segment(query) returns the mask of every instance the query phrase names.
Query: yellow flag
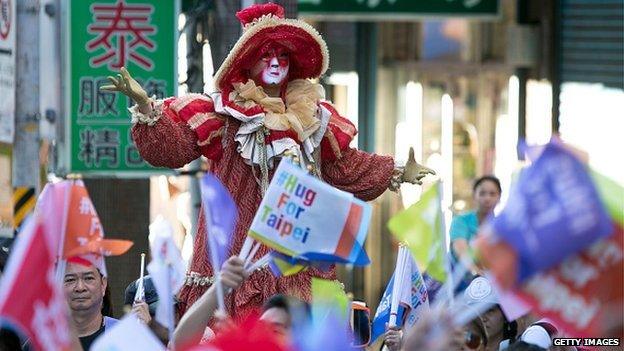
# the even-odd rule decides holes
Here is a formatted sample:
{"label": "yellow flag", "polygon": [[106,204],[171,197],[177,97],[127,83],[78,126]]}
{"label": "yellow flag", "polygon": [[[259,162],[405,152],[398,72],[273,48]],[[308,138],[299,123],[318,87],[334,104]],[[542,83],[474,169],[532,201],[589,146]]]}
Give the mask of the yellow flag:
{"label": "yellow flag", "polygon": [[413,205],[391,218],[388,223],[388,227],[397,240],[406,244],[422,272],[426,272],[435,279],[442,282],[446,281],[445,260],[445,236],[442,226],[442,214],[441,209],[440,190],[441,186],[439,182],[423,193],[419,201]]}
{"label": "yellow flag", "polygon": [[349,309],[349,300],[341,284],[335,280],[333,281],[312,277],[312,318],[318,322],[323,320],[332,313],[334,318],[338,318],[346,323],[347,321]]}

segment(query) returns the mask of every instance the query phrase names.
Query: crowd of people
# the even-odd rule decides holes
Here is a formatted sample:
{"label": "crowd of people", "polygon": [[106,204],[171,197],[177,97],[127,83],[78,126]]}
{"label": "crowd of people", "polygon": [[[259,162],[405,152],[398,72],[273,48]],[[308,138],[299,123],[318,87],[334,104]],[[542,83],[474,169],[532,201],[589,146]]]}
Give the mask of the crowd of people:
{"label": "crowd of people", "polygon": [[[501,196],[501,188],[498,179],[492,176],[485,176],[476,180],[473,191],[476,210],[455,216],[450,227],[451,247],[449,258],[457,265],[466,265],[466,273],[455,293],[460,307],[431,309],[424,312],[415,327],[410,330],[403,330],[399,327],[388,327],[379,346],[383,350],[544,350],[565,349],[553,347],[552,339],[559,335],[557,325],[530,313],[515,320],[507,320],[497,298],[495,290],[483,273],[485,271],[473,254],[473,242],[479,226],[493,211]],[[218,310],[216,285],[210,286],[197,301],[182,314],[176,313],[176,327],[171,340],[166,328],[156,321],[155,316],[159,298],[151,278],[149,274],[141,279],[142,300],[136,300],[139,280],[129,283],[124,296],[125,312],[134,315],[152,331],[163,344],[177,350],[187,349],[193,345],[209,344],[218,338],[222,332],[226,335],[234,330],[241,331],[236,324],[245,322],[233,316],[229,316]],[[76,349],[89,350],[94,341],[117,323],[111,312],[110,292],[107,288],[108,277],[91,255],[73,257],[67,260],[63,284],[76,340]],[[309,324],[311,317],[310,304],[295,297],[278,294],[266,300],[253,318],[261,324],[249,324],[250,328],[263,328],[263,335],[275,349],[290,350],[300,335],[294,331]],[[366,310],[366,314],[352,313],[349,331],[351,349],[374,349],[370,343],[370,321],[367,309],[358,308],[354,301],[353,312]],[[242,259],[232,255],[223,265],[220,272],[222,285],[228,295],[239,288],[248,277]],[[0,350],[30,350],[28,340],[20,339],[17,334],[5,328],[0,343]],[[463,325],[453,324],[451,312],[478,308],[476,316]],[[8,244],[0,254],[3,265],[8,255]]]}

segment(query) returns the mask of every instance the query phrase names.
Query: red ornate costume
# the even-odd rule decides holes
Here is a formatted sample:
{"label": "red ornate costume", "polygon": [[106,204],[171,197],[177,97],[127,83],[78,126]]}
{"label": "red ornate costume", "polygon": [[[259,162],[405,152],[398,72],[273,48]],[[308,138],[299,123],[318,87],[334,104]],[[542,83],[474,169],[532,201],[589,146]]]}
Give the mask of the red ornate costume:
{"label": "red ornate costume", "polygon": [[[318,77],[326,71],[328,59],[327,49],[319,34],[310,26],[300,21],[283,19],[283,9],[275,4],[253,6],[237,14],[245,26],[245,32],[215,76],[219,92],[207,95],[194,94],[155,102],[149,115],[141,114],[136,108],[132,109],[134,124],[132,132],[134,140],[143,158],[152,165],[173,168],[181,167],[202,155],[211,160],[210,169],[222,182],[231,193],[239,209],[239,217],[229,254],[237,254],[241,248],[254,215],[263,196],[263,187],[273,174],[272,167],[286,151],[294,152],[326,182],[363,200],[372,200],[389,188],[395,167],[392,157],[370,154],[350,148],[349,143],[357,132],[352,123],[338,114],[332,105],[324,100],[322,87],[306,79]],[[311,276],[335,279],[335,271],[323,272],[313,269],[288,277],[275,278],[266,268],[256,272],[225,300],[230,314],[240,317],[259,307],[273,294],[283,293],[310,300]],[[280,97],[270,97],[249,78],[247,67],[257,59],[262,49],[275,41],[289,50],[291,63],[288,82]],[[199,227],[194,244],[194,252],[186,284],[181,292],[182,312],[198,299],[208,287],[212,271],[206,251],[206,230],[203,211],[200,211]],[[264,255],[269,249],[262,246],[256,257]]]}

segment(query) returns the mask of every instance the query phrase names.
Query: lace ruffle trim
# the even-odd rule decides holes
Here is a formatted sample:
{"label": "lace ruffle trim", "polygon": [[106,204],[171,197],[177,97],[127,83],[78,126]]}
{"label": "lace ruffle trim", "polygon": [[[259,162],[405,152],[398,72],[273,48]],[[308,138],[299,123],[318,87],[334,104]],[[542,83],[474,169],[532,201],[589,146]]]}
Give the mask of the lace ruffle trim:
{"label": "lace ruffle trim", "polygon": [[394,192],[398,192],[403,181],[403,177],[404,169],[403,167],[395,167],[392,176],[390,180],[389,190],[393,191]]}
{"label": "lace ruffle trim", "polygon": [[152,108],[150,113],[146,114],[142,113],[139,109],[138,105],[136,104],[128,109],[131,114],[131,121],[133,125],[137,123],[142,124],[146,124],[149,126],[153,126],[161,117],[163,113],[163,101],[152,98],[151,105]]}

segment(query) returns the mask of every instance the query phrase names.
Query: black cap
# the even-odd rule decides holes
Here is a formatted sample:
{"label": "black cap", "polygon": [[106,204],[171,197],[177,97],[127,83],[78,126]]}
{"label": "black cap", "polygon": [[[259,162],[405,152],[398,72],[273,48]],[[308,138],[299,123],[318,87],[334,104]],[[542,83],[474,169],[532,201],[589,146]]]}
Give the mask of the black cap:
{"label": "black cap", "polygon": [[[143,283],[145,295],[145,301],[143,301],[149,305],[150,315],[155,315],[157,305],[159,298],[157,292],[150,276],[146,275],[143,279]],[[132,305],[138,288],[139,278],[128,285],[125,291],[124,296],[124,305]]]}

